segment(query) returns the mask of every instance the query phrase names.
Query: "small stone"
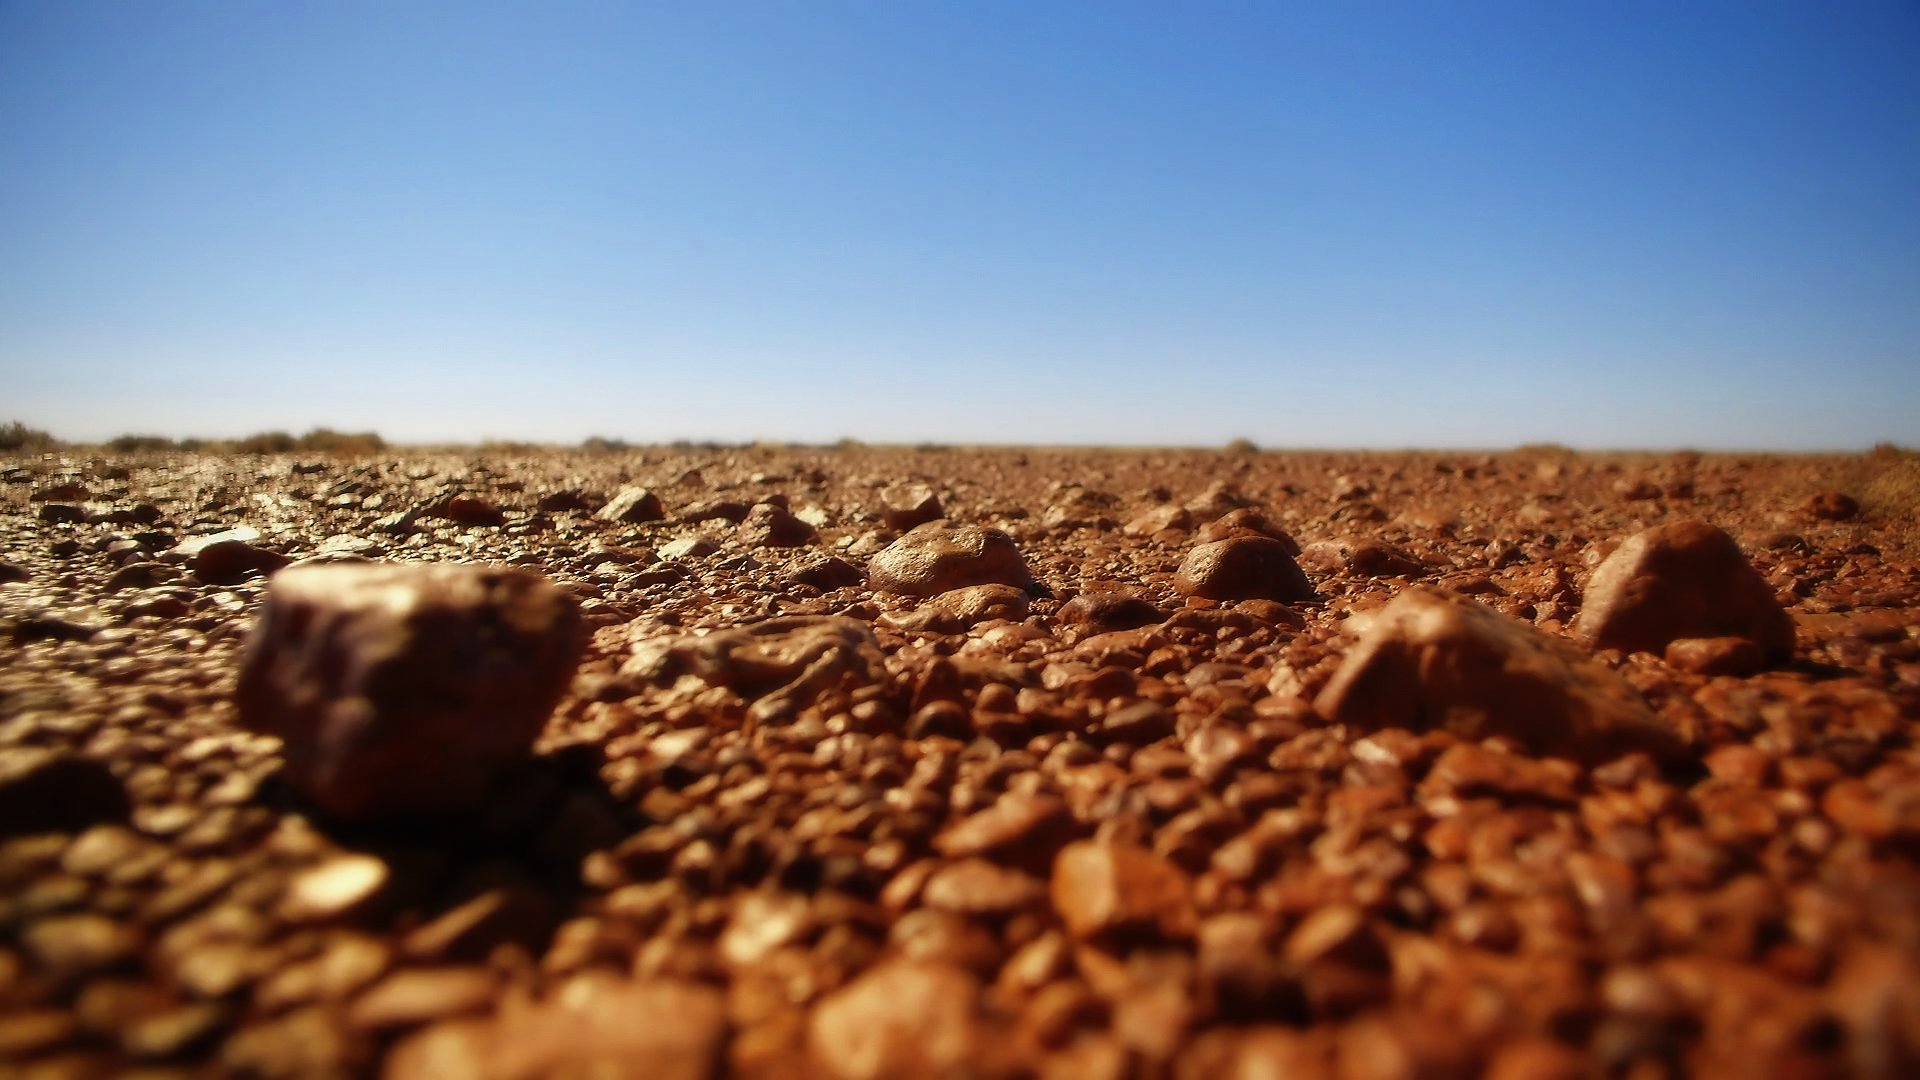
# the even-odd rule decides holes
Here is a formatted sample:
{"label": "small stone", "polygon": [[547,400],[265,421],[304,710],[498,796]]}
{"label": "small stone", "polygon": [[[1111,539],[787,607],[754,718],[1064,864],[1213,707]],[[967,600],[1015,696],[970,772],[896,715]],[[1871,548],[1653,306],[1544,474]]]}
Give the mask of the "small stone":
{"label": "small stone", "polygon": [[860,585],[865,581],[865,575],[857,566],[843,559],[823,553],[817,552],[800,556],[788,565],[784,572],[784,579],[792,584],[809,586],[823,591],[828,591]]}
{"label": "small stone", "polygon": [[868,570],[871,586],[877,590],[925,598],[972,585],[1001,584],[1032,591],[1034,580],[1011,536],[997,529],[952,525],[940,520],[914,527],[872,558]]}
{"label": "small stone", "polygon": [[569,681],[583,646],[580,613],[570,596],[531,572],[482,566],[374,564],[303,565],[275,576],[240,672],[236,698],[243,727],[284,739],[285,776],[295,789],[329,813],[345,819],[443,815],[484,806],[502,770],[525,757]]}
{"label": "small stone", "polygon": [[723,686],[755,702],[753,708],[768,719],[793,713],[828,689],[849,681],[861,684],[871,681],[885,663],[871,626],[854,618],[794,616],[777,618],[704,635],[678,636],[641,642],[620,669],[621,676],[665,687],[687,674],[713,686]]}
{"label": "small stone", "polygon": [[1596,568],[1586,588],[1584,602],[1575,625],[1576,632],[1590,647],[1661,653],[1676,638],[1739,636],[1754,641],[1770,664],[1790,658],[1795,640],[1792,619],[1781,607],[1772,589],[1725,532],[1702,521],[1683,521],[1650,528],[1628,539]]}
{"label": "small stone", "polygon": [[80,524],[87,520],[87,512],[84,506],[66,503],[49,502],[42,505],[37,512],[37,517],[40,522],[47,524]]}
{"label": "small stone", "polygon": [[1202,526],[1195,536],[1197,542],[1208,543],[1240,535],[1260,535],[1279,541],[1285,546],[1289,554],[1297,557],[1301,552],[1301,546],[1285,529],[1273,522],[1259,511],[1247,506],[1228,512]]}
{"label": "small stone", "polygon": [[1826,491],[1810,496],[1805,505],[1805,509],[1808,514],[1817,519],[1827,521],[1842,521],[1851,520],[1859,514],[1860,508],[1857,500],[1843,493],[1835,491]]}
{"label": "small stone", "polygon": [[601,976],[570,981],[546,1002],[490,1018],[455,1021],[427,1028],[396,1045],[381,1073],[392,1080],[439,1080],[446,1077],[470,1077],[476,1080],[528,1080],[535,1077],[593,1077],[602,1080],[706,1080],[719,1075],[728,1028],[725,1002],[719,990],[690,983],[667,981],[624,982]]}
{"label": "small stone", "polygon": [[1136,845],[1080,841],[1065,847],[1055,860],[1050,891],[1054,907],[1071,934],[1081,938],[1142,933],[1175,939],[1191,936],[1195,915],[1186,874],[1172,863]]}
{"label": "small stone", "polygon": [[192,568],[195,576],[210,584],[227,585],[237,584],[252,577],[269,574],[290,562],[289,557],[240,540],[225,540],[202,546],[193,557]]}
{"label": "small stone", "polygon": [[1219,600],[1268,599],[1283,602],[1314,599],[1313,588],[1282,542],[1265,536],[1243,535],[1197,546],[1189,552],[1175,576],[1173,587],[1183,595]]}
{"label": "small stone", "polygon": [[1297,561],[1302,568],[1329,575],[1347,574],[1359,577],[1417,577],[1431,573],[1433,569],[1394,547],[1369,539],[1321,541],[1308,545],[1300,551]]}
{"label": "small stone", "polygon": [[1078,594],[1059,609],[1056,617],[1061,625],[1083,628],[1089,636],[1117,631],[1130,630],[1159,623],[1166,618],[1166,614],[1148,600],[1135,594],[1117,591],[1093,591]]}
{"label": "small stone", "polygon": [[1559,641],[1478,603],[1423,587],[1412,587],[1369,617],[1333,678],[1314,701],[1315,712],[1330,720],[1369,730],[1440,728],[1469,741],[1499,734],[1516,740],[1534,752],[1603,762],[1638,749],[1669,756],[1682,749],[1678,736],[1663,725],[1631,685]]}
{"label": "small stone", "polygon": [[1142,537],[1150,537],[1163,532],[1186,532],[1192,528],[1193,520],[1191,512],[1180,506],[1164,505],[1145,511],[1127,522],[1124,527],[1126,534]]}
{"label": "small stone", "polygon": [[104,762],[77,753],[13,746],[0,755],[0,839],[42,832],[77,832],[96,824],[127,821],[132,804],[122,784]]}
{"label": "small stone", "polygon": [[658,553],[661,559],[667,561],[681,561],[709,556],[718,552],[720,547],[716,542],[706,537],[695,536],[674,540],[660,546]]}
{"label": "small stone", "polygon": [[924,904],[929,907],[962,915],[991,917],[1006,916],[1042,902],[1046,895],[1046,888],[1039,880],[1020,871],[975,858],[962,860],[940,868],[926,882],[922,895]]}
{"label": "small stone", "polygon": [[939,594],[905,615],[887,618],[888,622],[902,629],[943,633],[959,633],[979,623],[995,619],[1017,621],[1026,617],[1029,602],[1025,591],[1008,585],[988,584],[964,587]]}
{"label": "small stone", "polygon": [[890,1077],[962,1075],[969,1060],[977,1053],[979,983],[962,969],[941,963],[896,960],[872,969],[817,1004],[808,1021],[808,1045],[815,1060],[828,1075],[847,1080],[879,1080]]}
{"label": "small stone", "polygon": [[480,1011],[492,1004],[498,991],[498,976],[490,970],[479,967],[406,968],[389,975],[363,993],[348,1010],[346,1020],[350,1026],[364,1030],[376,1030],[410,1026],[452,1016]]}
{"label": "small stone", "polygon": [[482,498],[466,495],[455,495],[448,498],[439,509],[439,516],[455,524],[472,527],[505,525],[505,513],[497,506]]}
{"label": "small stone", "polygon": [[931,487],[923,484],[903,484],[889,487],[881,493],[881,517],[888,528],[902,532],[942,518],[946,515],[937,494]]}
{"label": "small stone", "polygon": [[42,969],[58,979],[91,974],[119,964],[134,957],[140,949],[140,935],[132,928],[95,913],[76,913],[51,916],[34,922],[20,937],[20,943]]}
{"label": "small stone", "polygon": [[581,511],[589,509],[593,502],[584,491],[577,489],[563,489],[542,494],[536,503],[536,509],[543,513],[560,513]]}
{"label": "small stone", "polygon": [[621,490],[594,516],[601,520],[623,524],[638,524],[662,520],[665,516],[663,505],[659,497],[650,490],[642,487],[629,487]]}
{"label": "small stone", "polygon": [[1709,676],[1748,676],[1760,672],[1765,666],[1765,657],[1759,646],[1749,639],[1738,637],[1713,637],[1709,638],[1678,638],[1668,643],[1665,652],[1665,663],[1678,670]]}
{"label": "small stone", "polygon": [[281,916],[291,922],[316,922],[344,917],[363,909],[385,887],[390,873],[385,862],[370,855],[347,855],[333,858],[322,864],[302,872],[291,880],[281,904]]}
{"label": "small stone", "polygon": [[1071,810],[1065,802],[1053,796],[1007,792],[988,807],[947,828],[935,840],[935,849],[950,857],[984,856],[1016,865],[1050,867],[1054,854],[1075,829]]}
{"label": "small stone", "polygon": [[742,541],[753,546],[796,547],[816,542],[819,538],[816,528],[796,516],[784,506],[768,503],[761,503],[754,506],[737,530]]}
{"label": "small stone", "polygon": [[26,568],[10,562],[0,562],[0,585],[17,583],[30,580],[31,574]]}

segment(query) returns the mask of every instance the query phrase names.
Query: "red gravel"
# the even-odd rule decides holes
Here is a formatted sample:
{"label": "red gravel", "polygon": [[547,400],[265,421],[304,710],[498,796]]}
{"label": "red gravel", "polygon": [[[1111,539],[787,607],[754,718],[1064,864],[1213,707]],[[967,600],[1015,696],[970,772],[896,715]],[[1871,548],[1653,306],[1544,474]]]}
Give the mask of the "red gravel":
{"label": "red gravel", "polygon": [[[1920,567],[1911,527],[1843,494],[1856,463],[1837,458],[1511,453],[1285,454],[755,448],[347,459],[31,457],[0,471],[0,1074],[31,1076],[1298,1076],[1302,1077],[1907,1076],[1920,1071]],[[508,564],[557,584],[565,610],[442,604],[429,635],[310,589],[271,629],[294,673],[249,684],[246,727],[234,691],[269,586],[286,567],[339,561]],[[592,641],[531,751],[512,727],[554,660],[576,605]],[[455,813],[410,813],[449,771],[466,769]]]}

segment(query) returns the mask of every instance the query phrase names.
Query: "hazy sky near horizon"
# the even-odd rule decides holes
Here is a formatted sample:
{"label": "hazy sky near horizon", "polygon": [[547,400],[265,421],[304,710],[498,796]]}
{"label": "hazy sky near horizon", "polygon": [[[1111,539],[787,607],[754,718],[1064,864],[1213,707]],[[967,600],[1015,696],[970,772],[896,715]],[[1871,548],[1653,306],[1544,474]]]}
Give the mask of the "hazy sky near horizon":
{"label": "hazy sky near horizon", "polygon": [[1494,446],[1545,440],[1587,446],[1842,448],[1920,440],[1920,7],[1912,3],[1122,3],[1116,2],[292,3],[0,0],[0,415],[78,439],[132,431],[223,436],[270,428],[372,428],[395,440],[585,437],[1219,444],[1238,436],[1271,446]]}

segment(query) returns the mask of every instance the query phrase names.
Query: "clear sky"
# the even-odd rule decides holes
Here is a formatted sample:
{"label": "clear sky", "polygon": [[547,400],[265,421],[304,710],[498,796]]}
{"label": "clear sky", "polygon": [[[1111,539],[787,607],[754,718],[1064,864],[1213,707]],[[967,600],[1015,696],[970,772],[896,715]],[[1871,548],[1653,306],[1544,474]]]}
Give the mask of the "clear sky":
{"label": "clear sky", "polygon": [[212,435],[327,425],[411,440],[584,437],[1220,444],[1239,435],[1265,446],[1495,446],[1549,440],[1584,446],[1840,448],[1920,440],[1920,7],[1912,3],[1046,2],[186,2],[0,0],[0,415],[78,439],[131,431]]}

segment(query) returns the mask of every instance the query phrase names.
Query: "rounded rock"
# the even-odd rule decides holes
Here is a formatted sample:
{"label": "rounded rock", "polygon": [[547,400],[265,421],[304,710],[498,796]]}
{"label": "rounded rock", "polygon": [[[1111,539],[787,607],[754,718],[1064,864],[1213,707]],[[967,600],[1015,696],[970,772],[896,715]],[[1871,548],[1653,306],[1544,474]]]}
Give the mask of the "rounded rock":
{"label": "rounded rock", "polygon": [[932,596],[973,585],[1002,584],[1031,591],[1035,581],[1012,538],[998,529],[952,525],[940,520],[915,527],[872,558],[868,570],[870,585],[877,590],[919,597]]}
{"label": "rounded rock", "polygon": [[1197,546],[1187,555],[1174,578],[1174,587],[1182,594],[1220,601],[1253,599],[1266,599],[1284,602],[1313,599],[1316,595],[1310,582],[1281,541],[1266,536],[1242,535]]}

